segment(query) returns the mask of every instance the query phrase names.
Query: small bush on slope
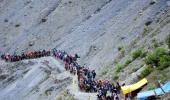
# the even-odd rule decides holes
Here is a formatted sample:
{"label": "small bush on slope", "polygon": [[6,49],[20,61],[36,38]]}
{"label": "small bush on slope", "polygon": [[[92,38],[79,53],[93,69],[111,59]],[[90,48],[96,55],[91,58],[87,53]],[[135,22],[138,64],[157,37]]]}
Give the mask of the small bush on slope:
{"label": "small bush on slope", "polygon": [[125,66],[129,65],[132,61],[133,60],[130,59],[126,60],[125,65],[123,66]]}
{"label": "small bush on slope", "polygon": [[116,69],[117,74],[118,73],[122,71],[124,68],[124,66],[120,64],[117,64]]}
{"label": "small bush on slope", "polygon": [[146,56],[146,52],[143,51],[145,50],[139,49],[135,51],[132,53],[132,59],[134,60],[138,58],[138,57],[142,57],[141,58]]}
{"label": "small bush on slope", "polygon": [[166,55],[165,55],[161,57],[160,60],[158,69],[162,70],[170,66],[170,56]]}
{"label": "small bush on slope", "polygon": [[148,54],[145,59],[145,63],[148,65],[157,66],[159,65],[160,58],[165,55],[167,54],[167,50],[163,48],[157,48],[156,50],[151,53]]}

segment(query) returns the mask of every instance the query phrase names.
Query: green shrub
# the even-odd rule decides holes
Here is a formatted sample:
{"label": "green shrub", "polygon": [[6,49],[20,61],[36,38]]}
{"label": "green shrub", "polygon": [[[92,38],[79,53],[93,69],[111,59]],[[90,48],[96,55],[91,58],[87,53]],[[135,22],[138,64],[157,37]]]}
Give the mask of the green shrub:
{"label": "green shrub", "polygon": [[148,76],[153,70],[149,65],[148,67],[144,69],[141,73],[140,78],[144,78]]}
{"label": "green shrub", "polygon": [[125,66],[129,65],[132,61],[133,60],[130,59],[126,60],[125,65],[123,66]]}
{"label": "green shrub", "polygon": [[135,51],[132,53],[132,59],[134,60],[138,58],[139,57],[145,56],[143,55],[144,53],[145,52],[141,49],[139,49]]}
{"label": "green shrub", "polygon": [[169,34],[166,40],[166,42],[169,48],[170,48],[170,34]]}
{"label": "green shrub", "polygon": [[165,55],[161,57],[160,60],[158,69],[162,70],[170,66],[170,56],[166,55]]}
{"label": "green shrub", "polygon": [[120,64],[117,64],[116,67],[116,71],[117,73],[121,72],[124,68],[124,66]]}
{"label": "green shrub", "polygon": [[148,66],[150,64],[154,66],[157,65],[158,65],[159,60],[158,56],[154,53],[150,53],[146,56],[145,61],[145,62]]}
{"label": "green shrub", "polygon": [[161,58],[162,56],[167,54],[167,50],[163,48],[157,48],[156,50],[151,53],[148,54],[145,59],[145,63],[149,65],[150,64],[153,66],[158,66],[160,60],[160,56]]}

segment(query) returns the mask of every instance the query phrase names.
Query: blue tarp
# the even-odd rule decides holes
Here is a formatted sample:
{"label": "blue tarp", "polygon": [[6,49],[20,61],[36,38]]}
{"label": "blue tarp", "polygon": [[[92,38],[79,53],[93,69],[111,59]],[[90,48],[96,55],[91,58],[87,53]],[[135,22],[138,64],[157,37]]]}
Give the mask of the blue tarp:
{"label": "blue tarp", "polygon": [[[137,98],[140,100],[144,100],[151,96],[160,95],[164,94],[164,92],[159,88],[152,90],[139,93],[138,92]],[[168,82],[164,85],[162,86],[163,90],[167,93],[168,92],[170,92],[170,81]]]}

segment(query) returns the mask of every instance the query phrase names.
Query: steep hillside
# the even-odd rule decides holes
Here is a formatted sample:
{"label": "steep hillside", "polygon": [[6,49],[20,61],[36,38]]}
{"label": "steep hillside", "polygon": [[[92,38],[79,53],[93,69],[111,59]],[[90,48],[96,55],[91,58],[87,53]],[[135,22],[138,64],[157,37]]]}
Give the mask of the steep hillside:
{"label": "steep hillside", "polygon": [[[130,84],[136,82],[143,77],[147,77],[150,81],[147,90],[155,81],[160,80],[164,82],[170,79],[169,74],[170,67],[160,70],[153,68],[147,75],[143,75],[144,71],[149,67],[145,60],[149,53],[154,52],[157,48],[161,47],[169,51],[168,45],[165,40],[170,33],[170,0],[0,0],[0,54],[7,53],[20,53],[24,51],[34,50],[51,49],[55,47],[61,50],[64,50],[70,54],[77,53],[81,57],[79,60],[80,64],[90,67],[92,69],[96,69],[99,75],[98,78],[101,78],[111,80],[112,82],[119,81],[122,83]],[[35,70],[40,72],[38,84],[45,78],[45,72],[41,71],[39,67],[44,65],[37,64],[38,67],[33,68],[35,64],[30,65],[24,64],[24,70],[22,70],[22,64],[11,65],[2,61],[1,62],[0,66],[6,69],[1,71],[5,76],[5,70],[10,76],[12,75],[18,78],[22,76],[23,73],[27,72],[26,68],[30,69],[33,75],[29,76],[19,84],[25,84],[24,81],[28,81],[34,77],[34,72]],[[6,93],[11,90],[14,96],[17,94],[15,90],[19,91],[23,88],[15,89],[11,86],[7,92],[6,89],[2,92]],[[6,78],[9,75],[2,77],[0,84],[0,88],[8,88],[2,84],[7,81]],[[51,99],[49,98],[44,98],[36,94],[35,93],[35,98],[42,99]],[[25,93],[30,93],[27,91],[32,91],[25,88]],[[21,68],[22,72],[18,72],[17,68]],[[4,99],[6,95],[0,94]],[[24,93],[18,97],[24,96]],[[159,67],[154,65],[151,67]],[[55,91],[53,95],[57,95]],[[24,85],[20,87],[25,87]]]}
{"label": "steep hillside", "polygon": [[77,53],[82,57],[81,62],[96,68],[103,66],[114,59],[118,52],[117,48],[120,46],[129,44],[143,31],[144,25],[148,20],[153,20],[154,25],[153,28],[155,28],[163,12],[168,9],[167,0],[158,0],[156,4],[150,5],[151,0],[134,1],[136,0],[107,0],[74,0],[70,1],[60,0],[51,0],[47,1],[39,0],[41,1],[27,0],[17,0],[13,1],[3,0],[1,2],[0,17],[1,21],[0,25],[1,45],[1,51],[10,52],[20,52],[23,50],[34,50],[47,48],[48,49],[55,47],[65,50],[72,53]]}

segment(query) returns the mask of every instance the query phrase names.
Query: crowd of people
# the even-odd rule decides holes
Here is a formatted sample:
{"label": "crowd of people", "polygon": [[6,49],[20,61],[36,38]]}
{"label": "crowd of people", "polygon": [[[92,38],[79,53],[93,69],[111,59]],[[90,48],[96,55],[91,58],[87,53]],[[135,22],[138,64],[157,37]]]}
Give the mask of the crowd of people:
{"label": "crowd of people", "polygon": [[58,50],[54,48],[54,49],[46,51],[47,50],[38,51],[24,52],[20,55],[12,54],[14,55],[6,54],[1,55],[1,59],[2,59],[8,62],[14,62],[26,59],[30,59],[43,57],[46,56],[54,56],[55,58],[63,61],[65,65],[65,68],[68,72],[69,70],[71,74],[77,74],[78,78],[78,85],[81,91],[95,93],[93,92],[98,92],[97,96],[98,98],[98,100],[119,100],[118,94],[120,94],[120,88],[121,90],[119,83],[115,84],[112,83],[107,80],[96,80],[96,74],[95,70],[90,70],[88,67],[79,65],[77,62],[77,59],[81,57],[78,56],[78,54],[72,55],[67,54],[67,52],[59,50]]}
{"label": "crowd of people", "polygon": [[112,83],[107,80],[95,80],[96,74],[95,70],[90,70],[88,67],[82,66],[77,63],[77,59],[80,57],[76,54],[74,56],[72,55],[67,54],[65,51],[62,51],[54,49],[53,51],[53,55],[58,59],[62,60],[63,61],[65,65],[65,69],[69,71],[71,71],[69,72],[75,75],[76,73],[78,77],[78,85],[81,91],[90,92],[98,92],[97,96],[99,100],[119,100],[119,98],[118,94],[120,94],[120,88],[121,90],[119,83],[115,84]]}
{"label": "crowd of people", "polygon": [[1,59],[2,59],[8,62],[14,62],[27,59],[40,58],[40,57],[49,56],[51,55],[51,51],[49,50],[50,51],[42,50],[43,51],[38,50],[40,51],[35,51],[23,52],[19,55],[15,54],[17,53],[12,54],[6,53],[7,54],[3,54],[1,55]]}

